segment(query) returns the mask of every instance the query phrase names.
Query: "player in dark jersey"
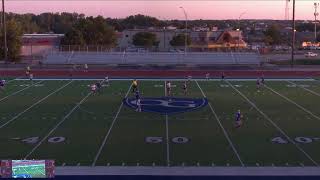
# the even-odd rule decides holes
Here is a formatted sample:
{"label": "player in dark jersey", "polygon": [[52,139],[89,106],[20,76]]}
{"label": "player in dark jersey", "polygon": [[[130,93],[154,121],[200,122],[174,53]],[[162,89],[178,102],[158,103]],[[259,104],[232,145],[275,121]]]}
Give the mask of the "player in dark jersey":
{"label": "player in dark jersey", "polygon": [[0,90],[2,90],[3,92],[5,85],[5,80],[0,80]]}
{"label": "player in dark jersey", "polygon": [[95,84],[97,88],[97,90],[100,94],[101,92],[102,86],[100,82],[99,81],[95,83]]}
{"label": "player in dark jersey", "polygon": [[265,80],[263,75],[260,79],[261,79],[261,85],[264,86],[265,84]]}
{"label": "player in dark jersey", "polygon": [[256,81],[256,86],[258,93],[260,90],[260,84],[261,86],[260,82],[261,84],[260,79],[259,77]]}
{"label": "player in dark jersey", "polygon": [[140,93],[138,90],[135,92],[135,96],[136,100],[140,99],[141,98]]}
{"label": "player in dark jersey", "polygon": [[182,84],[182,88],[184,95],[187,95],[187,82],[186,81]]}
{"label": "player in dark jersey", "polygon": [[223,71],[221,75],[221,80],[223,81],[225,79],[225,75]]}
{"label": "player in dark jersey", "polygon": [[235,120],[235,127],[238,128],[242,126],[242,117],[241,112],[239,109],[236,113]]}

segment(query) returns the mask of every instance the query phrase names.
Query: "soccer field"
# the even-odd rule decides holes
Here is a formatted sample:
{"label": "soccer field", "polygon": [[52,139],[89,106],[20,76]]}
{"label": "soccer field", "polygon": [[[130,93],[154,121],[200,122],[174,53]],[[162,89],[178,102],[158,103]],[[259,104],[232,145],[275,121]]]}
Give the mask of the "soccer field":
{"label": "soccer field", "polygon": [[[171,79],[173,97],[182,102],[173,102],[166,98],[165,79],[149,79],[139,80],[139,89],[143,99],[147,98],[151,102],[161,102],[167,110],[171,108],[179,109],[179,113],[164,113],[162,108],[154,108],[156,112],[137,112],[123,101],[124,97],[134,98],[131,88],[131,80],[127,79],[115,80],[110,80],[110,86],[104,86],[99,94],[90,93],[89,85],[99,80],[37,79],[31,84],[28,80],[8,80],[4,91],[0,91],[0,159],[54,159],[57,166],[234,166],[318,166],[320,162],[320,107],[320,82],[312,79],[266,79],[266,87],[257,90],[255,80],[246,79],[214,80],[193,79],[188,84],[188,93],[185,97],[181,87],[184,80],[180,79]],[[235,113],[240,109],[243,116],[243,126],[235,129]],[[199,106],[192,104],[193,100],[207,99],[209,103]],[[190,104],[189,108],[181,108],[176,106],[183,106],[186,102]]]}

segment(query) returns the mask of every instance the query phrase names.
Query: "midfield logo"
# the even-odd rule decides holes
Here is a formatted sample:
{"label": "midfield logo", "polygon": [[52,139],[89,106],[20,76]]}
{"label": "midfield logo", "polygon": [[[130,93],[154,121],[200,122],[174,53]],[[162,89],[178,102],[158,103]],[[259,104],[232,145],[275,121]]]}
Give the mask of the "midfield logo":
{"label": "midfield logo", "polygon": [[[161,98],[143,98],[141,99],[141,103],[142,111],[145,112],[150,112],[164,114],[169,114],[182,113],[190,111],[193,111],[204,107],[208,104],[208,100],[205,98],[201,98],[197,99],[193,98],[179,98],[167,97],[163,97]],[[125,98],[123,101],[124,104],[129,107],[133,109],[137,109],[136,100],[135,98]]]}

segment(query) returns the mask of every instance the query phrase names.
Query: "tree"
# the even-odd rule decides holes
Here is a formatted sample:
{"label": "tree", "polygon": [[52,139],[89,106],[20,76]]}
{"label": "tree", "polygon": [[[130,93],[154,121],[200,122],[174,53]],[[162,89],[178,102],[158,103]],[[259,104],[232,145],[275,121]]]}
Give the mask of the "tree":
{"label": "tree", "polygon": [[[7,50],[8,60],[11,61],[18,61],[20,58],[21,49],[22,43],[22,28],[20,24],[13,20],[10,20],[6,22],[7,38]],[[1,27],[0,34],[0,55],[1,59],[4,59],[4,56],[3,31]]]}
{"label": "tree", "polygon": [[266,30],[265,35],[265,42],[269,44],[270,45],[276,45],[281,43],[281,34],[278,26],[276,25],[272,25]]}
{"label": "tree", "polygon": [[[170,41],[170,45],[175,47],[178,46],[185,46],[185,36],[186,38],[185,34],[177,34],[179,35],[172,37],[174,38]],[[191,39],[189,35],[187,35],[187,45],[189,46],[191,43]]]}
{"label": "tree", "polygon": [[66,45],[83,45],[85,44],[85,40],[84,39],[81,31],[77,29],[73,28],[72,27],[71,31],[68,32],[63,39],[62,38],[61,44]]}
{"label": "tree", "polygon": [[133,37],[133,44],[136,46],[142,46],[146,48],[151,48],[153,46],[158,46],[159,42],[160,41],[157,41],[156,35],[152,33],[148,32],[140,32],[136,34]]}

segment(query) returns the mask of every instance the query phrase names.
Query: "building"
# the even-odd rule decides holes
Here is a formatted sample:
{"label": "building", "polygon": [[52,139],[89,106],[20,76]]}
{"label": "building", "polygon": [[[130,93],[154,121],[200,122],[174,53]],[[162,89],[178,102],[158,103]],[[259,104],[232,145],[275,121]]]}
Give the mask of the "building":
{"label": "building", "polygon": [[[192,44],[188,48],[195,51],[208,51],[217,49],[234,48],[247,48],[247,43],[243,40],[242,31],[225,30],[209,31],[190,31],[189,29],[188,33],[191,38]],[[134,47],[132,40],[135,34],[141,32],[148,32],[156,34],[157,39],[159,42],[158,51],[168,51],[175,48],[170,45],[170,41],[172,40],[174,36],[185,33],[183,29],[178,30],[158,29],[130,29],[132,30],[127,30],[118,33],[117,38],[118,36],[118,48],[123,49]],[[180,50],[184,47],[179,47]]]}
{"label": "building", "polygon": [[25,34],[22,36],[22,40],[21,55],[24,56],[40,56],[49,51],[54,49],[58,49],[61,40],[64,36],[64,34]]}

